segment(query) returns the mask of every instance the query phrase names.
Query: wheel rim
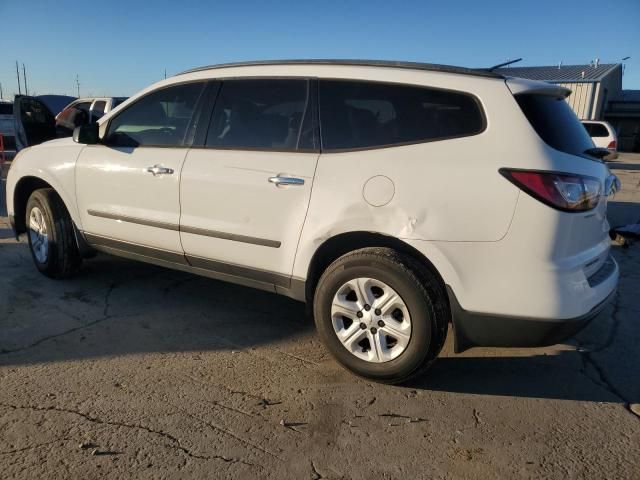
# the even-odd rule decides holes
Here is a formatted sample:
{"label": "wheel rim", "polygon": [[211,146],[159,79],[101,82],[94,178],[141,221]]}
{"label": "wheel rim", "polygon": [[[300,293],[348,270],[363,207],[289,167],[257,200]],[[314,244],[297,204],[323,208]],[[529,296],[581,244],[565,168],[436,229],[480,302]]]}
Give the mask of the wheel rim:
{"label": "wheel rim", "polygon": [[31,249],[36,260],[40,263],[46,263],[48,256],[48,235],[46,223],[43,212],[37,207],[32,207],[29,218],[29,232]]}
{"label": "wheel rim", "polygon": [[344,347],[355,356],[363,360],[374,363],[382,363],[395,359],[405,351],[410,341],[412,328],[408,307],[398,293],[385,283],[371,278],[356,278],[345,283],[339,288],[334,296],[331,310],[332,324],[336,335]]}

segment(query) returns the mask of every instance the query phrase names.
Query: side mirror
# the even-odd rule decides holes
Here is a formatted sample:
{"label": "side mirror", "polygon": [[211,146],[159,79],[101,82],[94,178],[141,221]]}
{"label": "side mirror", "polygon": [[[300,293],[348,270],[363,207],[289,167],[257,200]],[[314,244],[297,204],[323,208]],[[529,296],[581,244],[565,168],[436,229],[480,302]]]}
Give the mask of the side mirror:
{"label": "side mirror", "polygon": [[75,128],[73,132],[73,140],[77,143],[91,145],[99,143],[99,127],[97,123],[90,124],[82,125]]}

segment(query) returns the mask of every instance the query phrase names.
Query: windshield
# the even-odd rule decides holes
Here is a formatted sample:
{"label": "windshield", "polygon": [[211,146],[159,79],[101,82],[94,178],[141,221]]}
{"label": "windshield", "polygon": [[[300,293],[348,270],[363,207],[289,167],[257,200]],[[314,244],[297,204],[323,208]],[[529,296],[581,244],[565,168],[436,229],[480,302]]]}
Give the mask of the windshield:
{"label": "windshield", "polygon": [[521,109],[542,140],[554,149],[573,154],[581,154],[594,147],[593,141],[567,102],[562,98],[545,95],[527,94],[518,94],[515,97]]}

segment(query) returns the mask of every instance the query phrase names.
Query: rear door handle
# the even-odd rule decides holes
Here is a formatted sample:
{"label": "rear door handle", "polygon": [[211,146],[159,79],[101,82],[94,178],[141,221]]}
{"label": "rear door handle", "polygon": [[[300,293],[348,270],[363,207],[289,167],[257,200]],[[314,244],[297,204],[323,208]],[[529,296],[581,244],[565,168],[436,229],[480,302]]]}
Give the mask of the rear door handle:
{"label": "rear door handle", "polygon": [[152,167],[149,167],[145,170],[149,173],[152,173],[154,176],[166,174],[173,174],[174,170],[170,168],[164,167],[158,164],[157,164]]}
{"label": "rear door handle", "polygon": [[304,179],[300,178],[277,175],[278,176],[269,177],[268,181],[276,185],[276,186],[297,185],[297,186],[304,185]]}

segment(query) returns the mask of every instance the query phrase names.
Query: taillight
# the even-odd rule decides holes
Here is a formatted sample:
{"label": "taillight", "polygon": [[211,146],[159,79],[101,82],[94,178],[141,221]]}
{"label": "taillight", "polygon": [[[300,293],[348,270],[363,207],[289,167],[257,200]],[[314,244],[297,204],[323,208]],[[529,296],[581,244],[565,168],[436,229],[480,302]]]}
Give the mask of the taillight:
{"label": "taillight", "polygon": [[614,150],[618,147],[617,146],[616,140],[613,140],[608,144],[607,149]]}
{"label": "taillight", "polygon": [[519,188],[539,201],[559,210],[572,212],[589,210],[596,207],[602,192],[601,182],[597,178],[581,175],[555,172],[522,170],[515,170],[503,168],[499,170],[501,174]]}

